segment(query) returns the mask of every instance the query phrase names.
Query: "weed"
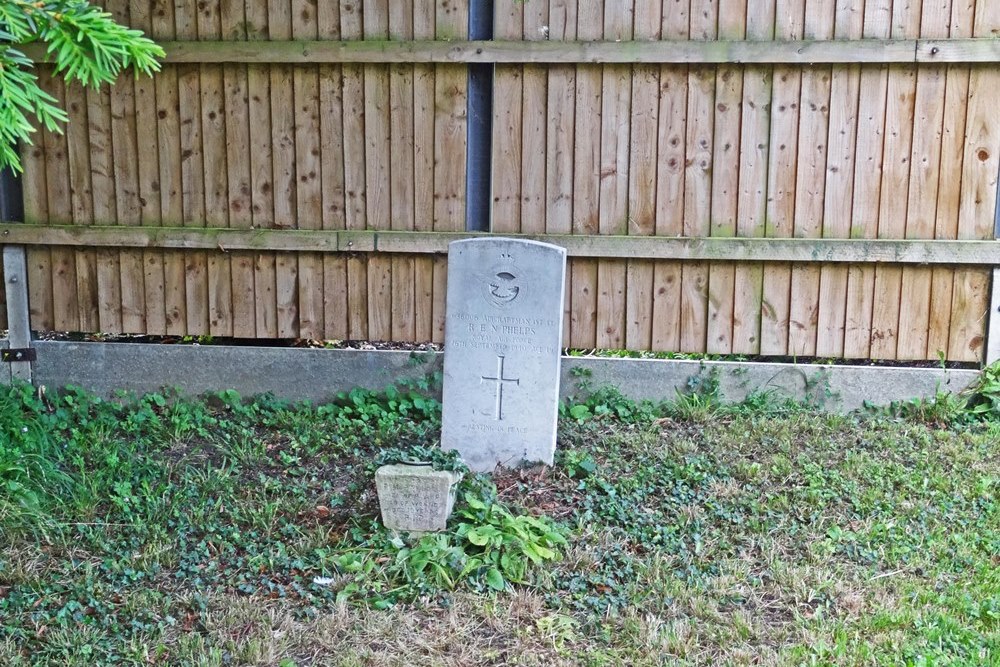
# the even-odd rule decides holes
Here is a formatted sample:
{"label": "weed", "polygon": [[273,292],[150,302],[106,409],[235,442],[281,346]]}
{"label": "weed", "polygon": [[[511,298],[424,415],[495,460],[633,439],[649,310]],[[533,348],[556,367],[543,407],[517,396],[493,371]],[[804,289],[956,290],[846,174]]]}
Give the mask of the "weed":
{"label": "weed", "polygon": [[561,417],[568,417],[580,422],[593,418],[612,418],[626,422],[638,422],[649,421],[657,416],[658,410],[651,401],[635,401],[624,395],[616,387],[605,387],[591,391],[589,384],[582,382],[577,385],[583,396],[560,405]]}
{"label": "weed", "polygon": [[896,401],[887,406],[866,405],[868,412],[915,420],[940,428],[969,426],[977,424],[984,425],[1000,422],[1000,362],[984,369],[975,383],[960,393],[953,393],[939,388],[934,397],[929,399],[913,399],[906,401]]}
{"label": "weed", "polygon": [[494,590],[502,590],[512,583],[526,583],[530,566],[540,566],[559,557],[561,548],[567,544],[564,531],[556,524],[545,517],[514,514],[489,494],[486,498],[468,494],[465,499],[467,505],[456,513],[459,521],[454,533],[465,542],[464,547],[469,556],[462,575],[468,575],[474,584],[485,585]]}
{"label": "weed", "polygon": [[839,398],[838,394],[832,390],[830,369],[822,368],[806,378],[805,392],[806,394],[806,404],[816,408],[821,409],[828,405],[830,401],[833,401]]}
{"label": "weed", "polygon": [[986,420],[1000,421],[1000,361],[983,369],[977,382],[963,394],[967,399],[966,408],[973,417]]}
{"label": "weed", "polygon": [[401,446],[382,449],[375,458],[372,465],[373,469],[384,465],[398,463],[412,463],[417,462],[431,465],[436,470],[443,470],[467,473],[468,469],[462,461],[460,456],[456,450],[443,451],[437,442],[429,444],[415,443],[401,443]]}
{"label": "weed", "polygon": [[546,562],[556,560],[567,543],[565,530],[548,518],[516,513],[496,499],[496,487],[482,476],[470,476],[462,484],[464,505],[457,507],[452,524],[446,532],[421,536],[408,541],[383,529],[376,523],[357,523],[352,530],[357,545],[335,559],[338,571],[347,578],[336,595],[342,601],[361,601],[381,608],[423,597],[435,597],[463,586],[478,591],[502,591],[514,584],[530,584],[535,570]]}
{"label": "weed", "polygon": [[665,405],[665,412],[678,418],[694,421],[703,421],[713,416],[721,406],[719,371],[717,367],[688,377],[684,391],[678,390],[675,400]]}
{"label": "weed", "polygon": [[968,408],[968,399],[939,389],[933,398],[927,399],[923,398],[904,401],[894,401],[887,406],[881,407],[868,406],[871,412],[895,416],[918,421],[933,426],[944,428],[966,421],[972,414]]}

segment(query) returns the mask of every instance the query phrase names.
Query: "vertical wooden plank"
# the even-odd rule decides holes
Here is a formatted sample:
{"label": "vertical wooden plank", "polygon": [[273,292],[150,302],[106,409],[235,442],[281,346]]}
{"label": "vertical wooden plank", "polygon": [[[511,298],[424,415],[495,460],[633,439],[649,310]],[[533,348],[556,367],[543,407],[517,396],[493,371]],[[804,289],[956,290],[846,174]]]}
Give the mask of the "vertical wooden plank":
{"label": "vertical wooden plank", "polygon": [[[322,225],[322,198],[319,70],[317,65],[297,65],[293,71],[294,115],[295,142],[296,202],[297,227],[301,229],[319,229]],[[317,339],[322,338],[324,323],[323,291],[324,285],[322,256],[316,253],[298,253],[298,338]],[[307,0],[292,0],[292,35],[293,39],[314,40],[318,37],[317,3]]]}
{"label": "vertical wooden plank", "polygon": [[[916,83],[915,69],[911,66],[890,65],[888,74],[883,177],[879,207],[878,238],[904,238],[907,216],[907,195],[909,188],[910,165]],[[900,303],[902,280],[902,267],[881,265],[876,267],[873,308],[871,355],[877,359],[898,359]],[[892,37],[914,37],[917,33],[920,18],[919,4],[893,3]]]}
{"label": "vertical wooden plank", "polygon": [[[576,87],[576,67],[572,65],[551,65],[548,69],[548,87],[545,161],[546,169],[546,207],[545,216],[547,233],[568,234],[573,232],[573,188],[574,138]],[[562,41],[574,40],[576,36],[577,4],[571,0],[551,0],[549,4],[548,39]],[[571,343],[572,315],[572,263],[567,264],[566,294],[564,300],[563,346],[569,347]]]}
{"label": "vertical wooden plank", "polygon": [[[390,172],[390,225],[393,230],[414,230],[414,161],[415,157],[414,130],[415,107],[414,92],[414,66],[406,64],[390,65],[389,80],[390,138],[392,161]],[[395,341],[415,341],[415,319],[414,258],[407,256],[391,258],[391,339]],[[413,0],[400,0],[389,4],[389,16],[388,35],[391,40],[413,40]]]}
{"label": "vertical wooden plank", "polygon": [[[53,328],[58,331],[79,331],[79,309],[77,291],[76,257],[73,249],[68,248],[52,247],[51,252],[53,315]],[[55,217],[52,222],[57,222]]]}
{"label": "vertical wooden plank", "polygon": [[[687,136],[688,158],[685,179],[685,195],[684,236],[707,236],[711,234],[712,181],[714,148],[715,82],[717,69],[710,67],[691,68],[689,75]],[[708,325],[708,293],[709,267],[708,262],[684,263],[682,271],[681,320],[681,351],[706,352]],[[717,33],[718,7],[710,4],[697,7],[692,2],[691,21],[691,40],[714,40]]]}
{"label": "vertical wooden plank", "polygon": [[[364,72],[362,66],[344,64],[343,69],[343,139],[346,204],[346,229],[365,229],[367,213],[366,193],[366,150],[364,116],[365,103],[364,94]],[[362,257],[355,255],[347,257],[348,303],[349,309],[348,338],[355,340],[368,339],[368,283],[366,262]],[[357,2],[342,1],[340,5],[340,15],[342,39],[357,40],[363,37],[361,8]]]}
{"label": "vertical wooden plank", "polygon": [[[495,65],[493,96],[493,158],[492,179],[493,201],[492,231],[499,233],[517,233],[521,231],[522,139],[523,86],[522,82],[523,66],[515,65]],[[524,32],[523,21],[526,3],[500,2],[495,4],[494,37],[499,40],[521,40]]]}
{"label": "vertical wooden plank", "polygon": [[949,344],[949,356],[951,360],[977,362],[984,360],[984,341],[990,297],[990,278],[992,272],[988,269],[962,267],[955,271],[952,302],[952,314]]}
{"label": "vertical wooden plank", "polygon": [[[25,273],[19,277],[19,281],[27,277],[31,329],[42,331],[52,330],[54,326],[54,314],[51,249],[47,247],[29,247],[24,250]],[[51,216],[47,179],[49,152],[55,150],[50,144],[54,141],[44,129],[35,133],[33,150],[23,157],[25,214],[26,222],[35,222],[39,224],[49,224]],[[50,68],[42,68],[38,73],[38,84],[45,91],[55,91],[59,82],[53,78]],[[30,202],[28,197],[37,197],[40,202]],[[17,257],[11,261],[21,261]]]}
{"label": "vertical wooden plank", "polygon": [[[958,228],[958,238],[993,238],[997,187],[997,175],[1000,162],[1000,134],[996,125],[996,110],[1000,104],[1000,77],[994,67],[973,67],[970,74]],[[949,352],[951,358],[963,361],[983,361],[985,352],[984,341],[989,301],[991,271],[982,269],[964,268],[956,271],[953,298]],[[977,0],[973,28],[973,37],[996,37],[1000,30],[1000,7],[997,3]]]}
{"label": "vertical wooden plank", "polygon": [[[79,83],[66,85],[66,109],[73,122],[67,126],[68,172],[73,224],[80,225],[92,224],[94,218],[91,185],[90,146],[87,93]],[[95,332],[99,330],[96,266],[96,252],[86,249],[74,249],[73,258],[76,284],[74,288],[77,311],[75,315],[76,331]]]}
{"label": "vertical wooden plank", "polygon": [[[90,157],[94,220],[100,224],[108,224],[117,220],[117,201],[115,192],[110,93],[106,87],[102,89],[88,89],[88,120],[90,128]],[[118,251],[99,248],[95,253],[99,322],[99,330],[104,333],[120,333],[122,329],[121,304],[121,277]]]}
{"label": "vertical wooden plank", "polygon": [[[572,218],[572,233],[588,235],[600,233],[600,196],[602,85],[602,70],[600,66],[578,65],[576,69],[576,82]],[[574,259],[571,263],[571,290],[570,345],[577,348],[592,348],[597,346],[598,261],[591,259]],[[576,38],[582,41],[603,39],[604,1],[578,4],[577,13]]]}
{"label": "vertical wooden plank", "polygon": [[[801,88],[801,67],[775,66],[772,80],[771,135],[769,158],[767,219],[765,237],[790,238],[794,229],[798,151],[799,100]],[[791,267],[787,264],[776,263],[764,265],[763,280],[760,353],[764,355],[786,355],[789,350],[789,325],[791,286]],[[805,8],[804,0],[778,0],[776,5],[775,40],[802,39]]]}
{"label": "vertical wooden plank", "polygon": [[438,296],[447,290],[447,260],[443,257],[435,257],[432,266],[432,342],[437,343],[444,343],[445,297]]}
{"label": "vertical wooden plank", "polygon": [[[625,234],[628,230],[628,216],[629,146],[631,106],[631,68],[623,65],[605,65],[602,69],[599,230],[601,234]],[[599,259],[597,263],[597,346],[601,348],[620,349],[625,347],[626,312],[626,264],[620,260]],[[604,0],[604,40],[630,40],[632,33],[633,0]]]}
{"label": "vertical wooden plank", "polygon": [[[414,65],[414,226],[416,230],[428,231],[433,229],[434,207],[434,106],[435,71],[433,64]],[[444,320],[435,320],[434,266],[436,262],[444,262],[443,258],[436,259],[428,256],[419,256],[414,261],[415,321],[415,338],[419,341],[443,341],[443,329],[438,329],[438,324]],[[436,14],[435,0],[414,0],[413,29],[415,39],[433,39],[435,34]]]}
{"label": "vertical wooden plank", "polygon": [[52,261],[47,248],[29,248],[25,253],[25,259],[28,269],[28,301],[31,313],[31,328],[36,331],[52,331]]}
{"label": "vertical wooden plank", "polygon": [[[184,226],[201,227],[205,226],[205,180],[203,154],[200,69],[198,65],[183,65],[178,67],[180,129],[182,214]],[[185,252],[184,257],[186,327],[184,333],[190,335],[204,335],[209,333],[208,288],[208,260],[205,252]],[[195,0],[176,0],[175,5],[176,37],[182,40],[197,40],[197,13]]]}
{"label": "vertical wooden plank", "polygon": [[[343,229],[345,225],[344,162],[343,141],[343,107],[341,69],[339,65],[320,65],[319,74],[320,96],[320,142],[323,216],[322,225],[324,229]],[[342,255],[324,254],[323,259],[323,289],[324,337],[328,339],[345,339],[347,335],[348,304],[347,299],[347,261]],[[317,3],[318,38],[333,40],[340,39],[340,10],[337,3]]]}
{"label": "vertical wooden plank", "polygon": [[[859,107],[855,162],[855,175],[850,234],[852,238],[875,238],[878,232],[883,168],[888,78],[888,66],[862,66],[859,87]],[[871,350],[874,298],[875,266],[870,264],[849,266],[848,275],[845,327],[844,356],[848,358],[868,358]],[[888,38],[891,32],[891,0],[871,0],[865,4],[864,37],[882,39]]]}
{"label": "vertical wooden plank", "polygon": [[415,340],[419,342],[438,342],[443,341],[443,330],[437,337],[435,334],[433,312],[434,300],[433,283],[433,275],[436,259],[428,256],[417,256],[414,260],[415,325]]}
{"label": "vertical wooden plank", "polygon": [[[459,231],[465,229],[466,154],[467,120],[467,67],[447,64],[435,67],[434,101],[435,105],[435,132],[433,229],[437,231]],[[456,3],[449,0],[435,0],[435,37],[439,40],[463,39],[467,35],[468,21],[468,6],[464,3]],[[434,340],[443,340],[445,308],[446,258],[437,258],[434,265],[433,316]]]}
{"label": "vertical wooden plank", "polygon": [[[688,153],[685,182],[684,236],[708,236],[710,232],[711,192],[715,74],[713,70],[703,67],[692,67],[689,74],[688,89],[688,115],[686,144]],[[708,264],[704,262],[684,262],[682,267],[681,318],[680,352],[704,352],[706,348],[708,305]]]}
{"label": "vertical wooden plank", "polygon": [[[467,123],[466,112],[467,86],[467,67],[460,65],[442,64],[437,67],[435,81],[435,99],[436,107],[435,130],[436,153],[434,167],[435,186],[434,229],[438,231],[460,231],[465,229],[466,157]],[[468,22],[468,9],[465,3],[456,3],[449,0],[437,0],[436,11],[436,38],[440,40],[463,39],[467,32]]]}
{"label": "vertical wooden plank", "polygon": [[[251,177],[252,158],[247,155],[248,147],[252,146],[250,133],[248,79],[248,66],[241,64],[225,64],[223,70],[226,146],[226,158],[228,194],[227,206],[230,226],[237,228],[251,228],[253,224]],[[229,252],[232,304],[232,335],[238,338],[256,338],[256,323],[254,255],[248,252]],[[221,34],[223,39],[231,41],[245,41],[247,37],[247,17],[243,0],[224,0],[220,6]]]}
{"label": "vertical wooden plank", "polygon": [[[225,93],[223,65],[200,65],[202,135],[205,188],[205,225],[212,228],[229,227],[229,208],[226,116],[224,99]],[[221,250],[207,252],[209,333],[214,336],[233,336],[232,308],[232,279],[230,256]],[[198,3],[198,39],[203,40],[218,40],[221,36],[220,2]]]}
{"label": "vertical wooden plank", "polygon": [[[738,217],[740,162],[739,157],[742,114],[743,72],[739,65],[721,65],[716,72],[715,89],[714,129],[710,232],[712,236],[735,237]],[[709,353],[730,354],[733,350],[733,342],[735,283],[735,264],[726,262],[717,262],[710,265],[708,279],[708,309],[706,349]],[[743,0],[719,0],[719,39],[745,39],[747,3]]]}
{"label": "vertical wooden plank", "polygon": [[[935,239],[957,239],[963,163],[966,116],[970,74],[968,65],[949,65],[946,72],[944,110],[940,164],[938,172],[938,193],[935,222]],[[951,359],[949,344],[955,268],[938,266],[933,268],[929,310],[930,316],[927,346],[928,356]],[[947,32],[950,37],[970,37],[973,30],[973,0],[956,0],[951,3],[951,15]]]}
{"label": "vertical wooden plank", "polygon": [[661,33],[662,39],[685,40],[689,38],[691,25],[690,18],[692,11],[689,1],[673,2],[669,0],[664,0],[662,11],[662,18]]}
{"label": "vertical wooden plank", "polygon": [[[141,224],[141,205],[139,197],[138,160],[138,149],[136,131],[136,113],[133,80],[131,76],[121,76],[111,89],[111,105],[114,178],[117,201],[117,223],[132,226]],[[118,250],[121,279],[121,314],[123,331],[129,333],[145,333],[145,297],[144,270],[141,250]],[[128,0],[115,0],[105,5],[119,23],[130,24]]]}
{"label": "vertical wooden plank", "polygon": [[[524,65],[522,76],[523,91],[521,136],[522,157],[520,229],[522,233],[544,233],[546,229],[546,164],[548,159],[546,151],[547,113],[548,92],[547,87],[547,65]],[[549,35],[548,2],[524,3],[523,39],[527,41],[545,40]]]}
{"label": "vertical wooden plank", "polygon": [[[551,65],[548,70],[548,125],[546,131],[546,229],[550,233],[572,234],[573,216],[573,163],[574,159],[573,138],[575,120],[576,68],[572,65]],[[576,3],[569,0],[552,0],[549,4],[549,23],[548,38],[554,40],[570,40],[576,37]],[[568,348],[571,344],[572,312],[572,263],[567,263],[566,290],[564,300],[563,346]]]}
{"label": "vertical wooden plank", "polygon": [[[23,172],[21,180],[25,222],[31,224],[46,224],[48,217],[48,206],[46,176],[44,138],[42,130],[37,130],[29,138],[27,142],[20,144],[19,148]],[[50,79],[49,68],[39,67],[37,74],[39,86],[44,90],[50,87]]]}
{"label": "vertical wooden plank", "polygon": [[[575,119],[576,69],[573,65],[553,65],[548,68],[548,84],[546,146],[546,190],[547,208],[545,214],[547,233],[558,234],[572,233],[573,223],[573,131]],[[570,41],[576,38],[576,3],[571,0],[551,0],[549,10],[548,36],[550,40]],[[568,321],[563,329],[567,342],[570,329]]]}
{"label": "vertical wooden plank", "polygon": [[[688,68],[682,65],[665,65],[660,68],[656,218],[655,233],[662,236],[681,236],[684,231],[687,117]],[[678,262],[658,262],[654,265],[653,288],[653,304],[652,349],[659,351],[675,351],[680,350],[682,264]],[[664,39],[685,40],[689,37],[688,2],[664,2],[660,37]]]}
{"label": "vertical wooden plank", "polygon": [[[274,228],[274,208],[273,163],[270,84],[271,78],[270,65],[253,64],[248,66],[247,74],[250,180],[251,191],[250,200],[252,224],[256,228]],[[253,255],[254,327],[257,338],[274,338],[278,337],[276,283],[276,261],[274,253],[262,252]],[[245,4],[247,39],[253,41],[269,39],[268,0],[247,0]]]}
{"label": "vertical wooden plank", "polygon": [[[391,145],[390,133],[389,74],[386,64],[364,65],[364,88],[365,160],[367,205],[367,229],[387,229],[391,227],[390,177]],[[369,337],[375,340],[391,340],[392,318],[392,300],[391,259],[374,253],[368,257],[368,317]],[[388,35],[389,11],[388,0],[367,0],[364,4],[363,25],[365,39],[386,39]]]}
{"label": "vertical wooden plank", "polygon": [[[23,329],[49,330],[53,319],[52,306],[51,260],[49,249],[44,247],[28,248],[21,251],[10,250],[18,255],[13,261],[18,265],[9,264],[9,271],[17,271],[28,277],[19,276],[16,280],[27,283],[28,295],[26,306],[30,309],[28,316],[29,322],[27,326],[21,325]],[[30,145],[22,145],[21,156],[23,171],[22,182],[25,222],[33,224],[47,224],[49,216],[46,176],[46,154],[43,134],[35,132]],[[49,68],[38,68],[38,83],[44,89],[51,89]],[[8,295],[12,310],[14,306],[13,295]],[[23,273],[19,270],[23,263]]]}
{"label": "vertical wooden plank", "polygon": [[[149,77],[139,77],[134,80],[136,139],[138,145],[137,158],[138,202],[140,207],[140,223],[145,226],[157,226],[161,224],[161,211],[159,165],[159,146],[157,142],[147,140],[158,135],[157,107],[154,80]],[[166,332],[166,314],[164,296],[163,253],[158,251],[142,251],[140,259],[143,270],[144,333],[163,336]],[[154,3],[129,0],[129,25],[148,34],[152,34],[152,12]]]}
{"label": "vertical wooden plank", "polygon": [[[84,225],[94,221],[94,205],[93,194],[90,190],[90,129],[87,123],[87,90],[78,83],[66,84],[66,111],[76,122],[68,124],[66,128],[66,139],[69,163],[69,188],[73,213],[73,224]],[[25,206],[30,205],[25,194]],[[158,176],[154,175],[153,180],[158,180]],[[159,201],[155,204],[159,211]]]}
{"label": "vertical wooden plank", "polygon": [[[910,163],[910,175],[905,233],[906,238],[923,239],[934,238],[943,134],[947,68],[943,66],[921,66],[916,74],[915,114]],[[903,267],[900,297],[898,359],[934,359],[937,351],[929,349],[930,312],[933,272],[931,267]],[[947,38],[951,4],[950,0],[927,0],[923,4],[919,36],[926,38]]]}
{"label": "vertical wooden plank", "polygon": [[[271,65],[271,82],[272,175],[274,190],[274,225],[279,228],[293,228],[298,226],[297,209],[297,199],[295,129],[296,108],[294,102],[293,67],[288,65]],[[298,257],[289,253],[278,253],[275,257],[277,333],[280,338],[297,337],[299,333],[298,272]],[[290,40],[292,36],[291,0],[268,0],[268,30],[270,39],[274,41]]]}
{"label": "vertical wooden plank", "polygon": [[[797,239],[821,236],[823,222],[829,117],[831,68],[827,66],[806,67],[802,73],[799,119],[799,156],[797,166],[794,235]],[[792,267],[791,281],[789,329],[789,353],[794,356],[815,356],[819,307],[820,266],[814,264]],[[827,39],[833,36],[834,20],[834,0],[807,1],[804,26],[804,39]]]}
{"label": "vertical wooden plank", "polygon": [[[742,113],[740,143],[740,162],[737,236],[762,237],[766,231],[768,168],[770,141],[772,78],[772,67],[747,67],[744,72]],[[743,263],[736,265],[734,279],[733,337],[733,352],[739,354],[756,354],[760,352],[763,282],[764,265],[760,263],[750,264]],[[747,7],[747,38],[754,40],[773,40],[775,4],[770,0],[749,0]]]}
{"label": "vertical wooden plank", "polygon": [[987,329],[987,343],[984,361],[984,366],[990,366],[1000,361],[1000,268],[992,268],[991,291],[988,303],[989,307]]}
{"label": "vertical wooden plank", "polygon": [[[45,131],[42,136],[45,150],[45,161],[48,207],[48,222],[52,224],[71,224],[73,213],[69,172],[67,135]],[[52,327],[58,331],[75,331],[79,329],[75,262],[73,249],[54,247],[49,249],[51,266]],[[65,88],[61,78],[52,78],[49,91],[61,107],[65,108],[66,99]]]}
{"label": "vertical wooden plank", "polygon": [[[159,188],[161,223],[169,226],[181,226],[184,220],[181,136],[178,66],[165,65],[162,71],[153,78],[156,101]],[[164,251],[163,256],[164,307],[165,311],[164,333],[171,335],[184,335],[187,325],[186,300],[185,253],[178,251]],[[176,39],[176,21],[173,0],[156,0],[152,5],[151,29],[153,38],[162,41]]]}
{"label": "vertical wooden plank", "polygon": [[415,259],[411,256],[392,256],[391,261],[391,283],[392,287],[391,298],[392,321],[391,340],[405,342],[420,342],[415,337],[415,296],[414,267]]}
{"label": "vertical wooden plank", "polygon": [[[21,167],[25,170],[21,177],[21,193],[24,200],[24,222],[33,225],[45,225],[49,219],[49,209],[48,186],[46,182],[45,156],[45,135],[41,132],[37,132],[31,137],[30,142],[21,144]],[[86,162],[88,170],[85,183],[82,179],[73,178],[74,213],[79,197],[87,197],[89,202],[90,190],[90,153],[75,152],[70,154],[70,164],[81,164],[73,158],[80,155],[89,158]],[[44,90],[48,89],[49,69],[41,66],[38,70],[38,83]],[[84,105],[81,116],[74,116],[78,125],[83,125],[82,134],[86,138],[87,109]],[[80,86],[73,86],[70,91],[80,91]],[[77,128],[75,138],[80,137],[81,129]],[[69,99],[71,104],[77,98],[72,94]],[[82,144],[69,144],[75,148]]]}
{"label": "vertical wooden plank", "polygon": [[[685,178],[684,236],[707,236],[711,233],[713,153],[716,68],[702,66],[690,68],[688,90],[687,157]],[[704,262],[685,262],[682,266],[681,318],[681,333],[680,350],[686,352],[706,352],[708,325],[708,291],[709,265]],[[718,6],[709,4],[698,6],[697,12],[692,2],[690,38],[696,40],[714,40],[717,33]]]}
{"label": "vertical wooden plank", "polygon": [[[851,212],[844,204],[853,200],[860,75],[860,65],[837,65],[832,68],[826,179],[822,232],[824,237],[849,238],[851,227]],[[824,357],[842,357],[844,352],[847,300],[848,266],[842,264],[822,265],[820,271],[816,355]],[[840,1],[836,7],[834,34],[836,38],[859,39],[863,36],[863,15],[848,2]]]}
{"label": "vertical wooden plank", "polygon": [[[973,66],[970,75],[968,110],[966,126],[966,151],[963,163],[962,202],[959,219],[959,230],[960,238],[990,239],[995,237],[997,177],[1000,153],[996,146],[1000,138],[996,122],[996,111],[1000,102],[1000,71],[990,66]],[[973,37],[996,39],[1000,34],[1000,4],[983,0],[976,0]]]}
{"label": "vertical wooden plank", "polygon": [[[628,204],[628,234],[651,235],[656,231],[656,199],[659,110],[659,66],[636,65],[632,69],[631,80],[632,98],[630,122]],[[652,347],[654,262],[646,260],[628,260],[626,268],[626,315],[625,348],[648,350]],[[660,0],[638,0],[635,5],[634,22],[634,39],[639,40],[659,40],[662,20]]]}
{"label": "vertical wooden plank", "polygon": [[297,303],[298,269],[297,257],[290,253],[277,253],[275,259],[277,320],[278,321],[278,338],[294,338],[298,332]]}

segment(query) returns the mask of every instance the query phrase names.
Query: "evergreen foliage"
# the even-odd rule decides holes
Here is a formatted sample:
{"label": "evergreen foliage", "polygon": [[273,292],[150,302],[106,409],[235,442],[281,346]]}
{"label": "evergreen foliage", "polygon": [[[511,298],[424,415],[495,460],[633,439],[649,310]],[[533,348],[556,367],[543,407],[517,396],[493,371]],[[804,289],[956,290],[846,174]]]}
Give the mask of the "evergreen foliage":
{"label": "evergreen foliage", "polygon": [[31,144],[36,121],[50,131],[61,132],[60,124],[69,119],[56,100],[39,86],[33,60],[19,47],[34,43],[46,44],[46,59],[54,64],[54,71],[68,82],[77,81],[86,86],[96,87],[104,83],[113,83],[122,70],[130,68],[147,76],[160,69],[157,59],[164,56],[163,50],[140,32],[118,24],[109,13],[83,0],[53,0],[49,1],[3,0],[0,4],[0,168],[11,168],[18,172],[22,170],[16,147],[18,142]]}

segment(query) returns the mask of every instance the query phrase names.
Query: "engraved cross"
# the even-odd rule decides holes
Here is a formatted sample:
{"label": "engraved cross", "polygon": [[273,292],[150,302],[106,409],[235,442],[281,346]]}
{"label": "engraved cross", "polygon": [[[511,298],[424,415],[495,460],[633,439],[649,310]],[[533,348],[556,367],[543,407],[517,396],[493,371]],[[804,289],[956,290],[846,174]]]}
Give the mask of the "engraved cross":
{"label": "engraved cross", "polygon": [[509,378],[504,377],[504,356],[497,355],[497,372],[495,377],[481,376],[481,384],[485,381],[494,381],[496,389],[496,414],[495,419],[499,421],[502,420],[502,411],[503,389],[505,383],[513,383],[519,386],[519,379]]}

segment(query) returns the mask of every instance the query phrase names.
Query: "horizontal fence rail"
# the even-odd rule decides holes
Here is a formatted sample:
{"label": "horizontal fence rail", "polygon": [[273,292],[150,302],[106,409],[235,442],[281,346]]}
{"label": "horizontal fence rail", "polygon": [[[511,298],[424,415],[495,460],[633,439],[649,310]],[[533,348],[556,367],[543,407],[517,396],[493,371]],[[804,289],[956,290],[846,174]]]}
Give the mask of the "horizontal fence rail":
{"label": "horizontal fence rail", "polygon": [[[448,63],[549,64],[804,64],[865,63],[1000,63],[1000,40],[993,38],[968,38],[950,40],[890,39],[783,41],[716,40],[710,41],[438,41],[430,40],[412,41],[369,40],[359,41],[207,42],[163,42],[167,64],[271,63],[293,64],[342,63]],[[25,50],[33,57],[44,60],[47,53],[40,47],[30,47]]]}
{"label": "horizontal fence rail", "polygon": [[[872,263],[991,266],[1000,260],[1000,240],[796,239],[702,237],[584,236],[560,234],[510,234],[506,236],[550,243],[564,247],[570,257],[769,262]],[[243,250],[289,252],[353,252],[427,254],[446,254],[450,242],[463,239],[496,236],[488,233],[471,233],[305,230],[206,228],[144,228],[113,226],[73,226],[0,224],[0,242],[12,244],[74,247],[145,248],[232,251]]]}

